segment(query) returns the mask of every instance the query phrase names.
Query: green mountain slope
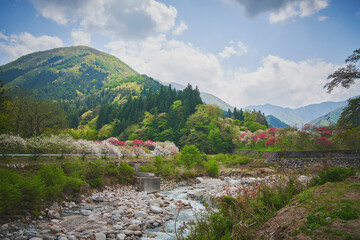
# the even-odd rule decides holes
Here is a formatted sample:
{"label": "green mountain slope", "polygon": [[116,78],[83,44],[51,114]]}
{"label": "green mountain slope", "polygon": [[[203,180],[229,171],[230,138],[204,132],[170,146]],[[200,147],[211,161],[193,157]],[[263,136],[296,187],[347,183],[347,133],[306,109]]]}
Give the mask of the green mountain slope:
{"label": "green mountain slope", "polygon": [[315,124],[318,126],[328,126],[331,124],[336,124],[340,117],[342,112],[345,107],[346,106],[344,106],[335,109],[327,114],[324,115],[318,118],[317,118],[310,122],[311,123]]}
{"label": "green mountain slope", "polygon": [[1,78],[7,86],[18,86],[22,88],[35,91],[39,97],[45,100],[64,99],[70,100],[82,95],[86,95],[101,90],[105,84],[110,85],[115,82],[122,81],[132,76],[140,75],[123,62],[115,57],[100,51],[84,46],[70,47],[58,48],[29,54],[22,57],[1,67],[3,72]]}
{"label": "green mountain slope", "polygon": [[283,122],[277,118],[272,115],[268,115],[267,114],[266,119],[268,123],[269,127],[278,128],[285,127],[289,127],[289,125]]}

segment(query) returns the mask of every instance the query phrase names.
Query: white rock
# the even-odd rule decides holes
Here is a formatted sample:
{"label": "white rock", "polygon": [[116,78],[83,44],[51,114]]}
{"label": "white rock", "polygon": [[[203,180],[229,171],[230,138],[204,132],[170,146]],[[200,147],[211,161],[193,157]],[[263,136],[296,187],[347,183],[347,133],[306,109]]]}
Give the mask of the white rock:
{"label": "white rock", "polygon": [[2,232],[3,231],[6,231],[9,227],[9,225],[7,224],[3,224],[1,227]]}
{"label": "white rock", "polygon": [[126,236],[125,234],[121,233],[122,234],[117,234],[116,239],[117,240],[125,240]]}
{"label": "white rock", "polygon": [[204,179],[200,177],[196,177],[195,181],[197,182],[195,183],[202,183]]}
{"label": "white rock", "polygon": [[48,213],[48,217],[52,219],[60,219],[60,215],[57,211],[53,210],[49,210]]}
{"label": "white rock", "polygon": [[116,230],[121,230],[122,228],[122,226],[120,225],[113,225],[113,228]]}
{"label": "white rock", "polygon": [[133,224],[142,225],[142,222],[139,220],[134,220],[130,223]]}
{"label": "white rock", "polygon": [[134,213],[134,217],[137,218],[141,217],[141,218],[145,219],[148,215],[145,211],[135,211]]}
{"label": "white rock", "polygon": [[104,233],[100,232],[101,233],[96,233],[95,236],[95,240],[106,240],[106,235]]}
{"label": "white rock", "polygon": [[92,213],[92,211],[84,209],[81,209],[80,212],[83,216],[90,216]]}
{"label": "white rock", "polygon": [[151,206],[150,209],[153,213],[158,214],[164,212],[162,211],[164,210],[159,207],[155,206]]}
{"label": "white rock", "polygon": [[68,240],[68,238],[66,237],[60,237],[59,240]]}
{"label": "white rock", "polygon": [[150,200],[150,205],[154,205],[160,207],[161,207],[165,204],[164,203],[161,199],[157,198],[158,199]]}

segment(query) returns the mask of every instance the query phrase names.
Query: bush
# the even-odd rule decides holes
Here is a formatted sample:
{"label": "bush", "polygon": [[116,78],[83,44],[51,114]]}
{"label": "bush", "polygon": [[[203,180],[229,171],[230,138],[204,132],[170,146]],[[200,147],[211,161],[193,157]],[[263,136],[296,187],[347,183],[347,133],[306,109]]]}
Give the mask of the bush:
{"label": "bush", "polygon": [[86,169],[85,170],[85,181],[91,186],[89,187],[96,188],[100,187],[104,184],[103,183],[102,179],[104,175],[105,169],[103,162],[102,163],[101,159],[98,159],[93,161],[88,164]]}
{"label": "bush", "polygon": [[118,168],[118,174],[119,172],[118,178],[120,182],[120,183],[125,184],[131,183],[133,180],[135,175],[135,171],[132,167],[125,163],[121,163],[119,167]]}
{"label": "bush", "polygon": [[180,152],[181,153],[180,157],[180,161],[181,163],[189,168],[194,165],[200,162],[201,156],[200,152],[196,146],[192,145],[189,146],[187,145],[186,144]]}
{"label": "bush", "polygon": [[16,212],[16,210],[19,210],[19,206],[21,202],[22,198],[21,197],[21,191],[19,187],[19,181],[22,177],[18,174],[13,171],[5,169],[0,169],[0,216],[1,216]]}
{"label": "bush", "polygon": [[322,171],[320,172],[318,177],[314,177],[312,181],[312,185],[321,185],[326,183],[327,182],[337,182],[342,181],[351,176],[355,175],[355,171],[353,167],[348,168],[340,167],[336,166]]}
{"label": "bush", "polygon": [[58,166],[53,165],[49,164],[46,164],[41,167],[37,174],[44,182],[46,186],[46,194],[49,199],[55,199],[60,196],[60,194],[62,191],[66,183],[67,178],[65,174],[62,169]]}
{"label": "bush", "polygon": [[219,168],[216,160],[209,160],[211,161],[207,162],[206,166],[207,170],[207,174],[212,177],[217,177],[219,174]]}
{"label": "bush", "polygon": [[140,166],[140,167],[139,171],[142,172],[148,172],[155,173],[159,173],[158,169],[153,165],[151,164],[148,164],[144,165]]}
{"label": "bush", "polygon": [[45,195],[47,189],[43,179],[36,175],[31,177],[21,178],[19,186],[21,192],[22,200],[22,204],[25,209],[30,208],[38,207],[41,203],[41,200]]}

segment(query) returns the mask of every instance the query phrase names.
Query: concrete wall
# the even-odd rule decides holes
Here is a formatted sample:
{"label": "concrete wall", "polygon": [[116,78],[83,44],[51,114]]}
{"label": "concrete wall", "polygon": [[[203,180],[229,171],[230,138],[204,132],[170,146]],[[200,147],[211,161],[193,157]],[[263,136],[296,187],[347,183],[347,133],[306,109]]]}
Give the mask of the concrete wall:
{"label": "concrete wall", "polygon": [[136,185],[138,189],[138,191],[144,191],[148,193],[152,193],[159,192],[160,190],[160,188],[161,178],[157,177],[137,177],[136,180]]}

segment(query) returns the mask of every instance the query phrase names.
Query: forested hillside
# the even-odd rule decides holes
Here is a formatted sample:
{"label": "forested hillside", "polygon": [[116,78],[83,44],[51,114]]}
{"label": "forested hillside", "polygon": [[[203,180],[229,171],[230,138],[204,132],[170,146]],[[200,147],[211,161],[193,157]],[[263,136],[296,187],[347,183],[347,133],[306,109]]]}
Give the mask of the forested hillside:
{"label": "forested hillside", "polygon": [[225,113],[218,107],[210,105],[203,105],[199,89],[190,85],[178,91],[170,85],[165,87],[157,81],[145,75],[140,75],[120,60],[112,56],[88,47],[65,47],[26,55],[2,67],[1,79],[5,83],[4,92],[5,97],[2,103],[4,110],[1,115],[1,133],[14,133],[23,137],[29,137],[50,134],[68,133],[77,139],[100,140],[115,136],[121,140],[146,139],[154,141],[172,141],[181,147],[187,145],[195,145],[202,151],[207,153],[228,152],[234,148],[233,139],[235,135],[239,134],[241,125],[252,131],[264,129],[268,126],[264,115],[260,112],[243,111],[236,109]]}

